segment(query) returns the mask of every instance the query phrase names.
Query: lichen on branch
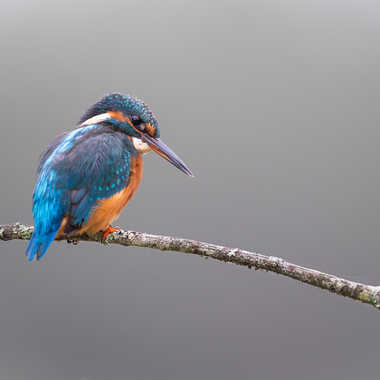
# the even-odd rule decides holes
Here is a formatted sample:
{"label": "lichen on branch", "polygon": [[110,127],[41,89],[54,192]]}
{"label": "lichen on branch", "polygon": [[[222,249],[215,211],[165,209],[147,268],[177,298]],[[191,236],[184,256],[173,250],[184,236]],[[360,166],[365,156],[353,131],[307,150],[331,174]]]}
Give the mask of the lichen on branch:
{"label": "lichen on branch", "polygon": [[[257,269],[276,273],[316,287],[330,291],[330,292],[372,305],[377,309],[380,309],[380,286],[374,286],[350,281],[336,276],[293,264],[282,259],[281,258],[248,251],[237,248],[231,248],[195,240],[166,236],[149,234],[140,232],[121,230],[108,235],[105,241],[102,241],[101,234],[92,237],[82,236],[77,237],[76,240],[101,242],[107,244],[116,244],[126,246],[146,247],[163,251],[173,251],[213,258],[220,261],[228,262]],[[26,226],[19,223],[14,224],[0,225],[0,239],[5,241],[18,239],[27,240],[32,236],[33,230],[33,226]]]}

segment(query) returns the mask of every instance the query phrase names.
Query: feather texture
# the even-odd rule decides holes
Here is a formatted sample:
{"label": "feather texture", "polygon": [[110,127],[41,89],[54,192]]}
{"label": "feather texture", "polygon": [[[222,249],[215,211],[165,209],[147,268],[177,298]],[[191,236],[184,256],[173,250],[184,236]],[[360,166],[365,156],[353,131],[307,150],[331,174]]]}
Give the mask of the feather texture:
{"label": "feather texture", "polygon": [[59,230],[64,218],[66,221],[65,233],[69,233],[80,229],[88,220],[92,211],[101,200],[109,198],[122,190],[128,183],[132,156],[138,154],[127,135],[104,124],[95,124],[79,128],[58,137],[47,149],[41,159],[38,176],[33,197],[33,211],[35,223],[35,231],[26,251],[29,260],[39,259],[43,256]]}

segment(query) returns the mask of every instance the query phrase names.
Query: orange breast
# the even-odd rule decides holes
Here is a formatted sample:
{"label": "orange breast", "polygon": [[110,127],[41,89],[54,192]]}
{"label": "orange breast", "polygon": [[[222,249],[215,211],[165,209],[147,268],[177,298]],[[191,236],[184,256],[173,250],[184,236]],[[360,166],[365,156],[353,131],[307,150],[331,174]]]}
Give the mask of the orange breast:
{"label": "orange breast", "polygon": [[[141,153],[132,157],[130,173],[126,187],[121,191],[110,198],[99,201],[97,206],[93,211],[88,221],[78,232],[78,234],[88,233],[88,235],[92,235],[100,231],[104,231],[115,219],[117,219],[123,209],[134,195],[141,181],[143,168],[142,157]],[[62,234],[67,221],[67,217],[63,219],[58,236]]]}
{"label": "orange breast", "polygon": [[81,234],[85,232],[90,235],[104,230],[116,219],[117,219],[123,209],[134,195],[141,181],[142,177],[143,164],[142,163],[142,156],[139,154],[131,158],[131,168],[127,186],[121,191],[110,198],[101,200],[96,208],[92,213],[87,223],[83,226],[79,232]]}

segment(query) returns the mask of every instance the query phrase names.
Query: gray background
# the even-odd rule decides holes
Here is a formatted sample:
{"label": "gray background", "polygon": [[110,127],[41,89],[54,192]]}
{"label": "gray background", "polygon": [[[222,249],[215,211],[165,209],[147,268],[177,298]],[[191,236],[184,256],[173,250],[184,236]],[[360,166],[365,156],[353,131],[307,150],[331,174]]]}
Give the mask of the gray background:
{"label": "gray background", "polygon": [[[138,192],[117,223],[123,227],[155,233],[179,235],[277,255],[296,263],[372,284],[380,284],[379,150],[379,97],[380,9],[378,1],[309,0],[215,1],[2,1],[0,19],[1,179],[0,194],[1,222],[32,222],[31,201],[38,155],[57,133],[71,128],[87,107],[106,92],[119,91],[142,97],[159,117],[163,140],[181,156],[197,174],[195,179],[188,178],[153,153],[145,158],[145,176]],[[82,243],[77,247],[55,242],[41,264],[25,263],[25,241],[1,242],[0,291],[0,379],[74,379],[83,380],[118,379],[378,379],[380,315],[370,307],[270,274],[181,254]]]}

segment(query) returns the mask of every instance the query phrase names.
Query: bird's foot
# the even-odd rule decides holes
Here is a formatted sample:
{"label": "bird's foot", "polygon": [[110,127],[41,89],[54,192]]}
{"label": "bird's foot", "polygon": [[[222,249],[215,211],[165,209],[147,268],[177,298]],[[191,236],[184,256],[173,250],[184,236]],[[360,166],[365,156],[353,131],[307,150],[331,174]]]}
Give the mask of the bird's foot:
{"label": "bird's foot", "polygon": [[67,239],[67,243],[69,244],[78,245],[79,241],[78,239]]}
{"label": "bird's foot", "polygon": [[109,234],[114,233],[112,232],[120,231],[120,227],[114,227],[110,225],[109,225],[105,231],[103,233],[102,237],[102,241],[104,242]]}

